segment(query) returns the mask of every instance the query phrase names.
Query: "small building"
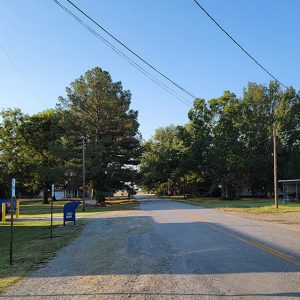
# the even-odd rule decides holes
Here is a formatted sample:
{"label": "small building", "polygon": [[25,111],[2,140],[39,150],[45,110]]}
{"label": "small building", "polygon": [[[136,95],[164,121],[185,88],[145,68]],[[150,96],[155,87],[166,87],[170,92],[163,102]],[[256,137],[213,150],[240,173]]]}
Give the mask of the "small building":
{"label": "small building", "polygon": [[282,184],[282,189],[281,189],[283,197],[283,200],[290,201],[299,201],[299,193],[300,183],[300,179],[290,179],[286,180],[278,180],[278,184]]}
{"label": "small building", "polygon": [[[55,186],[55,196],[57,200],[61,199],[76,198],[82,198],[82,191],[80,187],[72,186]],[[85,193],[85,197],[87,198],[91,198],[92,196],[92,191],[88,189],[87,189]]]}

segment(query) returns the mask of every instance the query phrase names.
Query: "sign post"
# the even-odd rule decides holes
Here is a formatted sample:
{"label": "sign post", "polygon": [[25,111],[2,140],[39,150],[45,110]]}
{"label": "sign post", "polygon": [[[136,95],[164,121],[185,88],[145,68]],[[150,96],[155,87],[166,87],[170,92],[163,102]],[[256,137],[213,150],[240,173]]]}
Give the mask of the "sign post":
{"label": "sign post", "polygon": [[50,237],[52,240],[53,236],[53,203],[55,196],[55,188],[54,184],[52,184],[51,193],[52,191],[51,196],[52,196],[51,199],[51,218],[50,233]]}
{"label": "sign post", "polygon": [[82,145],[82,164],[83,172],[82,174],[83,178],[82,176],[83,184],[83,201],[82,210],[84,213],[85,209],[85,201],[86,183],[85,166],[85,139],[83,136]]}
{"label": "sign post", "polygon": [[10,211],[11,215],[10,232],[10,265],[14,264],[13,263],[13,226],[14,218],[13,213],[15,205],[15,201],[16,195],[15,191],[16,181],[14,177],[12,180],[12,191],[11,196]]}
{"label": "sign post", "polygon": [[276,209],[278,209],[278,196],[277,179],[277,161],[276,140],[276,134],[277,136],[275,125],[273,127],[273,155],[274,173],[274,204]]}

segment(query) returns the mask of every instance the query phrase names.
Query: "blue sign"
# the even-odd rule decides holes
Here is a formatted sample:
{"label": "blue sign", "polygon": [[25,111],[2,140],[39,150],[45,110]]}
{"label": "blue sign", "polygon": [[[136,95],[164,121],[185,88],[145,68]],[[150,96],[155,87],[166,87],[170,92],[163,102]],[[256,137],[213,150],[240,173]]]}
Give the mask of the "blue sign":
{"label": "blue sign", "polygon": [[4,200],[0,200],[0,217],[2,214],[2,203],[5,203],[6,205],[6,213],[9,213],[10,211],[11,203],[11,199],[2,199]]}
{"label": "blue sign", "polygon": [[69,202],[64,205],[64,211],[63,209],[64,217],[64,224],[65,226],[65,222],[72,221],[73,221],[75,226],[76,222],[76,211],[77,207],[82,203],[79,201],[71,201],[73,202]]}

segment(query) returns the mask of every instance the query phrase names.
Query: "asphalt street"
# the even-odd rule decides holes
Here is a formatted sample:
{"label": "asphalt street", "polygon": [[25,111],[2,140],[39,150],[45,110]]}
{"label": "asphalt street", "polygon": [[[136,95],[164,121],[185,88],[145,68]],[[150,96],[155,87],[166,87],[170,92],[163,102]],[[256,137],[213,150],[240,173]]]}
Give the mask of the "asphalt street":
{"label": "asphalt street", "polygon": [[12,287],[1,299],[166,299],[300,299],[300,241],[298,232],[282,228],[278,226],[216,211],[153,197],[138,196],[139,210],[107,213],[93,218],[83,231],[81,236],[59,252],[57,256],[33,275]]}

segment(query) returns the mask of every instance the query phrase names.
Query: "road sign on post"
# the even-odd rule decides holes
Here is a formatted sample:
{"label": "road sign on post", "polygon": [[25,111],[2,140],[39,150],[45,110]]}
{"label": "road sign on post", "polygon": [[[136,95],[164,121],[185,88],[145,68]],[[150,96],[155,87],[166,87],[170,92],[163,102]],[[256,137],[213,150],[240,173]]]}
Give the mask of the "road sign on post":
{"label": "road sign on post", "polygon": [[83,203],[82,207],[82,211],[85,211],[85,192],[86,192],[85,190],[86,186],[85,188],[86,183],[85,166],[85,139],[83,136],[82,143],[82,165],[83,171],[82,175],[83,185],[82,190],[83,188],[83,195],[82,199],[83,199],[82,203]]}
{"label": "road sign on post", "polygon": [[276,128],[274,124],[273,129],[273,155],[274,173],[274,204],[276,209],[278,209],[278,196],[277,179],[277,159],[276,142]]}
{"label": "road sign on post", "polygon": [[14,177],[12,180],[12,198],[15,198],[16,196],[15,188],[16,186],[16,181]]}
{"label": "road sign on post", "polygon": [[10,232],[10,265],[14,264],[13,263],[13,220],[13,216],[15,205],[15,200],[16,194],[15,190],[16,186],[16,181],[14,177],[12,180],[12,193],[10,208],[11,217]]}
{"label": "road sign on post", "polygon": [[52,240],[53,236],[53,203],[55,196],[55,188],[54,184],[52,184],[51,191],[52,192],[51,195],[52,196],[51,199],[51,215],[50,230],[50,237]]}

